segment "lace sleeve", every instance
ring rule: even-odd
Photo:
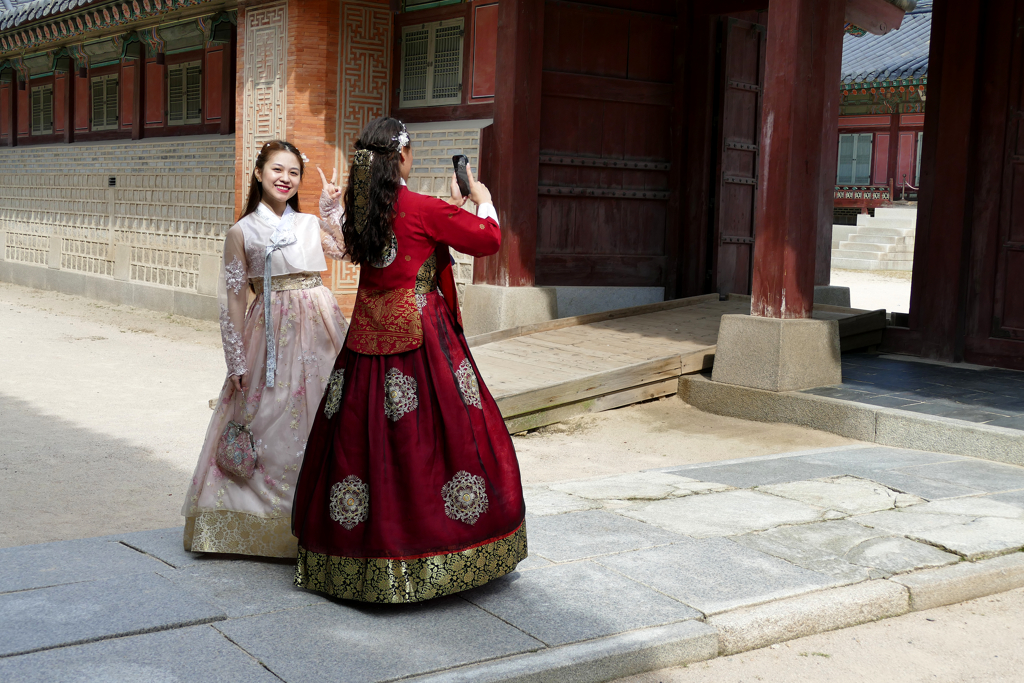
[[[332,199],[327,195],[326,190],[321,194],[320,201],[321,227],[321,240],[324,253],[327,257],[336,260],[342,260],[346,259],[344,240],[341,227],[344,217],[344,208],[337,199]]]
[[[244,345],[241,332],[244,328],[244,322],[247,299],[248,269],[244,246],[244,238],[239,227],[235,226],[228,232],[224,248],[224,268],[220,289],[220,320],[224,352],[229,375],[243,375],[247,373]]]

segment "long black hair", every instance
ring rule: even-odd
[[[299,161],[300,173],[300,181],[304,171],[304,162],[303,157],[299,150],[289,142],[281,140],[272,140],[264,144],[257,158],[250,180],[247,202],[238,220],[254,212],[262,199],[263,193],[262,182],[257,178],[256,169],[260,169],[261,175],[265,165],[272,155],[280,151],[292,152]],[[287,200],[287,204],[296,212],[300,212],[298,192]]]
[[[357,229],[356,189],[353,184],[358,173],[351,167],[344,197],[344,219],[342,230],[348,255],[354,264],[378,262],[389,245],[393,231],[395,205],[401,184],[400,159],[401,143],[398,136],[405,131],[404,124],[396,118],[380,117],[370,122],[363,130],[355,145],[356,151],[365,150],[372,153],[369,171],[368,206],[361,210],[367,211],[365,225]]]

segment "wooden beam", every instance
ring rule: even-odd
[[[537,229],[539,158],[543,64],[544,0],[502,0],[499,4],[499,13],[496,73],[501,75],[496,84],[494,107],[494,130],[491,168],[497,171],[496,181],[492,185],[502,231],[502,245],[497,255],[476,259],[474,266],[474,282],[506,286],[531,286],[535,285]]]
[[[886,0],[846,0],[845,20],[874,35],[884,35],[895,29],[900,29],[905,12]]]
[[[761,142],[762,146],[757,201],[751,314],[776,318],[809,318],[812,313],[820,202],[824,201],[822,173],[834,174],[834,167],[824,168],[822,142],[828,137],[831,118],[828,112],[830,89],[817,86],[822,83],[839,83],[840,75],[833,52],[843,50],[843,0],[773,0],[770,6]]]
[[[672,103],[673,93],[673,85],[669,83],[648,82],[616,78],[554,72],[544,72],[542,94],[563,97],[606,101],[627,102],[637,104],[668,106]]]

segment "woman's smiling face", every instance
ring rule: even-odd
[[[300,159],[290,152],[282,150],[274,153],[265,163],[263,169],[256,169],[257,179],[262,183],[264,199],[270,199],[275,203],[284,203],[296,194],[301,180],[301,172]]]

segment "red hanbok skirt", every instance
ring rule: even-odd
[[[293,531],[299,543],[295,585],[345,599],[381,603],[417,602],[475,587],[512,571],[527,555],[525,512],[520,474],[513,445],[496,404],[480,377],[463,335],[456,330],[450,310],[436,291],[417,295],[422,315],[423,343],[418,349],[394,355],[363,355],[344,348],[340,354],[310,434],[293,501]]]

